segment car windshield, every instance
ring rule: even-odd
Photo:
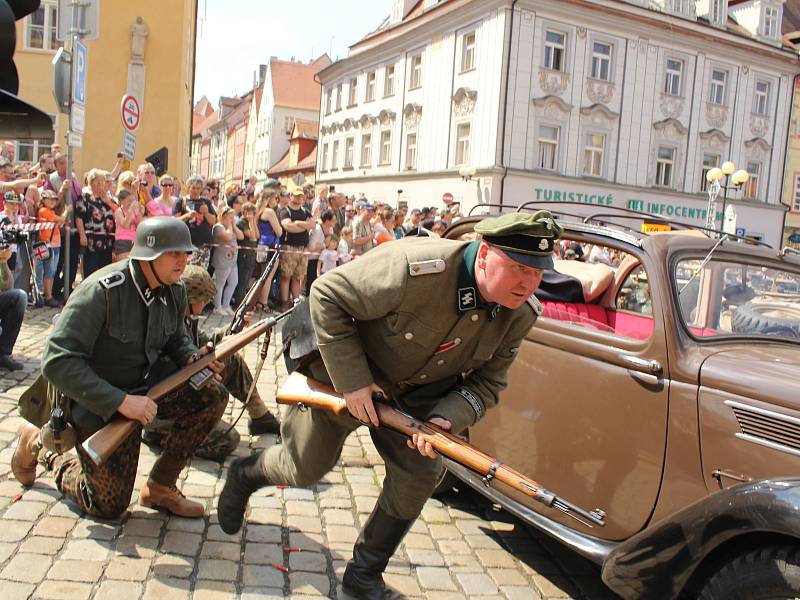
[[[800,274],[796,272],[713,258],[704,265],[701,258],[678,261],[672,277],[676,292],[681,292],[678,297],[682,319],[691,333],[698,337],[733,336],[767,336],[800,339]]]

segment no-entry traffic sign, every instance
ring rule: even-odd
[[[445,204],[449,204],[453,202],[454,198],[452,194],[448,192],[444,193],[442,199]]]
[[[139,127],[141,116],[140,104],[136,98],[132,95],[126,95],[122,98],[121,107],[121,116],[124,127],[129,131],[133,132]]]

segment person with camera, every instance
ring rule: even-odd
[[[217,222],[217,214],[210,200],[202,197],[205,187],[203,179],[198,176],[192,176],[187,181],[189,196],[177,202],[173,210],[173,215],[185,223],[189,228],[192,241],[197,249],[189,263],[199,265],[204,268],[208,268],[211,253],[212,229]]]
[[[105,172],[99,169],[91,169],[87,176],[90,189],[89,193],[80,196],[75,203],[75,224],[78,232],[80,245],[83,252],[83,277],[87,278],[96,271],[111,264],[116,227],[114,214],[117,206],[107,194]]]
[[[27,295],[25,291],[18,289],[14,289],[14,277],[8,263],[13,253],[12,249],[2,236],[7,235],[5,231],[0,231],[0,369],[5,369],[11,371],[21,370],[24,365],[18,361],[12,358],[12,352],[21,328],[27,303]]]

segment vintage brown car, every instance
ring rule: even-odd
[[[499,405],[469,432],[470,441],[595,517],[582,523],[493,481],[488,487],[481,478],[448,460],[449,471],[517,516],[602,566],[603,581],[622,598],[666,598],[743,599],[800,597],[800,288],[800,255],[691,228],[650,235],[638,232],[645,215],[625,213],[615,220],[607,215],[583,220],[561,214],[566,240],[580,243],[568,255],[590,249],[592,262],[559,259],[536,294],[545,309],[520,349]],[[468,238],[479,217],[466,217],[445,232],[448,238]]]

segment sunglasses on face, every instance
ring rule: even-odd
[[[161,186],[164,187],[172,187],[175,185],[172,183],[162,183]]]

